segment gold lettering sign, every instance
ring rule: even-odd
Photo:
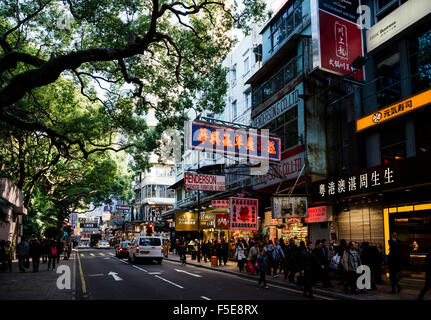
[[[431,89],[409,98],[385,108],[377,111],[362,118],[356,121],[356,131],[358,132],[381,123],[385,121],[390,120],[402,115],[411,111],[419,108],[431,102]]]

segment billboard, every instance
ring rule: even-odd
[[[228,209],[229,207],[229,200],[212,200],[212,208],[215,209]]]
[[[281,142],[280,138],[265,135],[257,133],[257,130],[249,130],[233,128],[225,126],[221,126],[199,121],[190,121],[187,127],[187,143],[188,149],[209,152],[228,154],[236,156],[258,159],[268,159],[271,161],[280,161],[281,157]]]
[[[178,231],[198,231],[198,225],[197,223],[198,219],[197,212],[193,212],[180,210],[176,210],[175,213],[175,230]]]
[[[362,31],[357,23],[358,17],[356,11],[360,4],[360,0],[352,0],[348,1],[340,0],[312,0],[312,32],[313,54],[313,67],[342,76],[350,74],[354,77],[360,80],[364,80],[364,67],[353,73],[354,70],[352,66],[353,61],[359,56],[363,56],[363,46]]]
[[[225,191],[225,176],[221,176],[213,175],[202,174],[184,173],[184,185],[186,190],[194,190],[217,191]]]
[[[272,208],[273,218],[277,219],[282,218],[303,218],[307,217],[307,197],[272,197]]]
[[[308,216],[305,220],[306,223],[313,223],[324,222],[328,221],[327,212],[327,207],[325,206],[318,206],[320,207],[316,207],[310,208],[308,210]]]
[[[258,203],[257,199],[230,197],[230,229],[243,230],[257,230]]]

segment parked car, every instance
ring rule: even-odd
[[[89,248],[90,246],[90,239],[85,238],[81,238],[78,243],[78,248]]]
[[[124,242],[119,242],[121,243],[117,246],[116,247],[116,257],[120,258],[123,257],[128,257],[129,253],[130,243],[130,241],[122,241]]]
[[[110,247],[109,242],[105,240],[99,240],[99,242],[97,244],[97,248],[100,249],[104,248],[105,249],[109,249]]]
[[[147,261],[156,260],[160,265],[163,259],[162,248],[162,241],[161,237],[153,236],[138,236],[133,239],[130,245],[129,250],[129,254],[128,258],[133,264],[139,260],[149,260]]]

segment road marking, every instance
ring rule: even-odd
[[[175,271],[183,273],[196,277],[201,277],[203,276],[195,274],[182,270],[178,269],[174,269]]]
[[[107,274],[110,275],[117,281],[122,281],[123,279],[118,276],[118,273],[112,272],[112,271]]]
[[[109,253],[109,255],[114,256],[114,254],[113,253]]]
[[[83,297],[86,298],[87,294],[86,293],[86,286],[85,279],[83,274],[81,262],[78,254],[78,261],[79,265],[80,275],[81,280],[82,288]]]
[[[95,256],[94,253],[90,253],[90,256]]]
[[[152,275],[161,274],[161,272],[150,272],[147,274]]]
[[[207,300],[212,300],[210,298],[203,296],[201,296],[202,299]]]
[[[87,275],[88,277],[92,277],[103,276],[103,274],[95,274],[91,275]]]
[[[104,256],[106,255],[103,253],[99,253],[99,255]]]
[[[157,275],[154,276],[162,280],[175,286],[179,288],[183,289],[183,287],[166,279]]]
[[[83,257],[84,257],[84,254],[81,253],[80,256]]]
[[[141,268],[134,265],[133,266],[133,267],[140,270],[144,272],[149,272],[146,270]]]

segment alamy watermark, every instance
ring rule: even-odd
[[[69,266],[65,265],[61,265],[57,267],[56,272],[56,273],[61,275],[57,278],[56,284],[58,289],[61,290],[70,290],[71,288],[71,270]]]

